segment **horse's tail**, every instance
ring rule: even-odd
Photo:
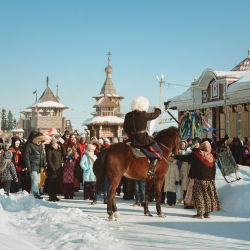
[[[108,152],[108,148],[106,148],[101,151],[100,151],[96,160],[94,163],[93,168],[93,170],[97,180],[96,183],[96,192],[98,193],[103,192],[105,183],[106,176],[105,172],[105,168],[104,161],[106,156]]]

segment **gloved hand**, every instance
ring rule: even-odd
[[[179,183],[180,187],[182,183],[182,180],[180,180]]]
[[[177,181],[175,181],[175,185],[178,185],[180,183]]]
[[[90,168],[85,169],[86,172],[89,172],[90,170]]]
[[[31,172],[31,168],[27,168],[27,174],[30,174]]]
[[[53,177],[57,177],[57,171],[54,169],[53,168],[52,175]]]

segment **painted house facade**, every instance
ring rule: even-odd
[[[217,129],[216,134],[218,139],[224,137],[226,131],[228,133],[230,138],[239,137],[241,140],[246,141],[250,140],[250,47],[248,53],[248,57],[245,59],[230,71],[219,71],[211,69],[207,69],[203,71],[199,78],[194,80],[191,84],[190,88],[182,94],[174,97],[164,104],[166,108],[178,110],[178,115],[179,117],[188,111],[200,111],[211,126]],[[211,133],[203,134],[200,137],[212,137]]]

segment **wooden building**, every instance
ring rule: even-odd
[[[218,71],[211,69],[204,70],[199,78],[194,80],[191,84],[190,88],[182,94],[174,97],[164,104],[166,108],[178,110],[178,115],[179,117],[187,111],[200,111],[211,126],[217,129],[216,134],[218,139],[224,137],[226,131],[231,139],[237,137],[244,141],[248,141],[250,138],[250,47],[248,53],[248,57],[245,59],[230,71]],[[212,137],[211,133],[199,135],[202,137]]]
[[[21,112],[25,117],[23,121],[23,128],[25,132],[26,138],[30,133],[30,132],[34,130],[42,132],[49,130],[51,128],[55,128],[62,133],[66,128],[66,119],[63,115],[63,111],[68,108],[64,105],[60,103],[60,99],[58,96],[58,89],[57,92],[57,96],[55,96],[49,87],[48,76],[46,82],[46,88],[39,100],[29,107]]]
[[[120,103],[123,97],[117,94],[116,90],[112,81],[112,76],[113,68],[109,64],[110,59],[108,57],[108,65],[105,69],[106,79],[99,94],[93,97],[96,101],[95,105],[93,106],[96,110],[92,114],[94,117],[84,121],[82,125],[87,127],[90,133],[90,137],[94,136],[98,138],[102,137],[103,138],[122,137],[124,119],[122,117],[123,115],[120,110]],[[112,54],[108,53],[109,57]]]

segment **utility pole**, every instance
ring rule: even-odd
[[[160,84],[160,91],[159,104],[159,108],[161,108],[162,102],[162,87],[165,82],[164,79],[163,81],[164,76],[165,75],[161,74],[161,78],[160,79],[157,75],[156,78]]]

